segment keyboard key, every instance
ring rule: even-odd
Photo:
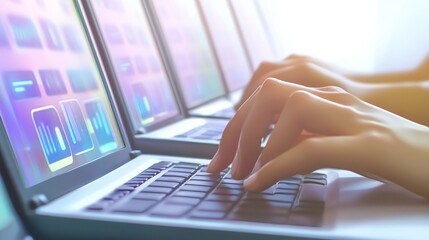
[[[211,189],[211,187],[209,186],[205,186],[189,185],[185,185],[181,187],[180,190],[187,191],[202,192],[206,193],[210,191]]]
[[[152,200],[159,201],[163,199],[163,198],[168,195],[164,193],[155,193],[145,192],[141,192],[137,194],[132,198],[139,199]]]
[[[135,187],[124,185],[121,186],[115,189],[117,191],[134,191]]]
[[[213,176],[208,175],[204,176],[198,175],[192,177],[192,180],[207,181],[216,182],[220,180],[220,176],[218,175],[211,175]]]
[[[281,189],[278,188],[275,190],[275,194],[283,194],[296,195],[298,191],[299,190],[293,189]]]
[[[243,182],[245,181],[241,180],[231,179],[233,178],[229,179],[224,179],[223,178],[222,183],[227,184],[243,185]]]
[[[215,185],[216,184],[212,182],[204,181],[192,180],[192,177],[191,180],[189,180],[186,184],[186,185],[190,185],[205,186],[211,187]]]
[[[218,188],[224,188],[231,189],[242,190],[244,189],[243,185],[232,184],[226,183],[220,182],[222,183],[220,183]]]
[[[202,192],[185,191],[182,190],[177,192],[172,196],[183,197],[188,197],[197,198],[201,199],[205,197],[206,193]]]
[[[177,177],[188,178],[192,175],[191,173],[177,172],[176,172],[169,171],[162,176],[165,177],[163,176],[167,177]]]
[[[199,210],[208,211],[212,211],[227,212],[231,209],[234,203],[232,202],[211,201],[204,201],[196,208]]]
[[[158,181],[169,182],[182,183],[187,178],[181,177],[175,177],[165,176],[161,176],[161,177],[156,180]]]
[[[268,201],[287,202],[293,202],[295,197],[294,195],[267,195],[255,193],[247,193],[243,198],[243,199],[261,201]]]
[[[327,180],[325,179],[317,179],[309,178],[305,178],[303,181],[304,184],[312,184],[327,185]]]
[[[174,168],[181,168],[196,169],[200,167],[201,165],[202,164],[194,163],[180,162],[176,164],[175,163]]]
[[[101,211],[105,209],[109,206],[114,203],[114,201],[108,200],[101,200],[87,207],[88,210]]]
[[[196,171],[194,169],[182,168],[178,168],[174,167],[170,170],[168,171],[173,172],[179,172],[191,174]]]
[[[157,180],[153,182],[148,186],[153,187],[159,187],[168,188],[172,188],[172,189],[177,187],[180,184],[176,182],[166,182],[158,180]]]
[[[284,189],[295,190],[299,189],[300,185],[292,184],[281,182],[280,184],[280,182],[277,184],[277,188],[280,189]]]
[[[193,206],[191,205],[177,204],[168,203],[164,203],[159,205],[155,207],[151,213],[151,215],[158,216],[179,217],[185,214],[193,208]]]
[[[242,196],[238,195],[223,195],[215,194],[211,194],[205,199],[208,200],[214,201],[231,202],[237,202],[240,198]]]
[[[183,197],[178,197],[174,196],[167,199],[167,203],[183,204],[195,206],[196,205],[202,200],[197,198]]]
[[[163,161],[159,162],[151,166],[150,168],[156,169],[160,169],[162,170],[167,168],[173,165],[173,163],[171,162],[166,161]]]
[[[300,201],[311,201],[324,202],[326,197],[326,185],[314,184],[305,183],[307,184],[302,184],[300,197]]]
[[[244,212],[249,211],[255,213],[265,214],[276,215],[286,215],[290,212],[292,207],[292,203],[277,202],[251,201],[243,201],[238,204],[235,208],[236,211],[242,211]]]
[[[228,195],[240,195],[245,192],[242,190],[237,189],[223,188],[218,188],[213,191],[213,194]]]
[[[128,194],[127,192],[121,191],[115,191],[111,193],[103,198],[105,200],[110,200],[115,202],[117,201]]]
[[[174,190],[172,188],[168,188],[154,187],[149,186],[145,188],[140,192],[160,193],[163,193],[168,194]]]
[[[124,203],[119,206],[115,207],[113,211],[118,212],[137,213],[142,213],[152,207],[157,202],[152,200],[151,200],[131,199],[130,200]]]

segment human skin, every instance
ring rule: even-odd
[[[353,80],[336,72],[321,66],[326,64],[319,63],[315,60],[309,60],[303,57],[299,58],[295,57],[286,59],[280,62],[272,63],[264,62],[254,74],[243,94],[242,100],[237,105],[237,109],[267,77],[277,78],[285,81],[311,87],[337,86],[365,101],[416,122],[429,126],[429,114],[427,114],[427,102],[429,98],[429,72],[425,81],[424,78],[427,70],[423,71],[415,71],[414,74],[409,73],[397,74],[384,74],[376,76],[358,77],[362,81]],[[398,80],[407,77],[416,77],[416,81],[402,81]],[[366,82],[371,80],[375,82]]]
[[[305,174],[321,168],[335,168],[353,171],[360,174],[395,183],[421,196],[429,198],[429,173],[429,128],[387,111],[364,101],[338,87],[330,87],[312,88],[272,78],[265,80],[240,108],[225,129],[218,149],[209,166],[209,172],[219,172],[232,164],[232,176],[237,179],[246,179],[243,186],[250,191],[260,191],[274,184],[278,181],[299,174]],[[262,137],[273,123],[276,124],[264,149],[260,147]]]

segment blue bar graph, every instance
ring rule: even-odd
[[[83,153],[87,152],[93,149],[94,145],[92,140],[81,109],[77,100],[69,100],[71,101],[62,102],[61,106],[66,124],[66,128],[68,131],[69,140],[72,151],[74,155],[79,155]]]
[[[36,28],[34,24],[30,19],[23,16],[14,15],[10,15],[8,18],[11,27],[14,35],[15,36],[16,44],[21,47],[36,48],[42,48],[42,44],[40,39]]]
[[[44,70],[39,70],[39,74],[41,78],[46,92],[48,96],[66,94],[67,90],[60,72],[57,70],[50,70],[46,69]]]
[[[111,124],[106,114],[105,108],[99,100],[95,100],[85,104],[86,111],[89,119],[93,128],[94,133],[97,139],[99,144],[100,152],[105,153],[113,150],[117,148],[117,144],[114,137]]]
[[[46,42],[49,48],[55,50],[63,50],[64,48],[63,43],[60,37],[60,35],[57,28],[52,22],[43,19],[41,20],[40,21],[40,25],[45,37]]]
[[[71,153],[69,145],[62,125],[58,114],[54,107],[50,106],[44,108],[36,109],[32,111],[32,116],[34,125],[45,157],[48,165],[52,171],[58,170],[72,163]]]

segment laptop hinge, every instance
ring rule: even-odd
[[[33,210],[38,208],[39,207],[48,203],[48,198],[43,194],[39,194],[34,196],[33,196],[29,203],[30,208],[33,209]]]
[[[142,153],[140,150],[131,150],[129,156],[130,154],[131,159],[133,159],[143,154]]]

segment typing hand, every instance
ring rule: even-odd
[[[429,128],[415,123],[365,102],[337,87],[311,88],[274,79],[267,79],[240,108],[235,116],[226,127],[218,151],[213,158],[209,166],[209,171],[216,172],[221,171],[232,163],[232,174],[234,178],[245,179],[245,188],[251,191],[262,190],[282,179],[298,174],[305,174],[320,168],[337,168],[349,170],[365,175],[373,176],[393,182],[425,197],[429,197],[429,190],[426,186],[429,181],[429,158]],[[261,139],[265,134],[268,127],[275,122],[275,126],[265,148],[260,148]]]

